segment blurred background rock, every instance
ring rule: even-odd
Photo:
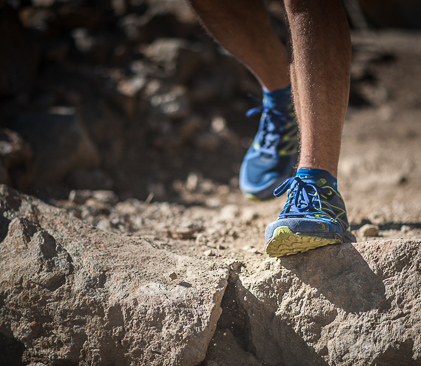
[[[42,197],[67,197],[71,189],[114,190],[121,197],[134,197],[144,199],[152,194],[159,200],[177,199],[178,191],[189,186],[192,176],[235,187],[241,160],[253,137],[257,123],[247,123],[244,116],[247,109],[256,105],[247,94],[260,95],[260,87],[248,71],[215,43],[200,26],[183,0],[120,0],[92,1],[40,0],[24,1],[0,1],[0,182]],[[386,0],[382,1],[344,0],[353,32],[373,31],[382,27],[421,29],[421,2],[414,0]],[[353,66],[353,81],[350,100],[351,106],[363,106],[373,102],[360,91],[359,84],[371,81],[362,63]],[[287,32],[283,20],[283,11],[279,1],[268,1],[274,26],[282,40],[287,42]],[[375,55],[376,60],[390,61],[386,55]]]

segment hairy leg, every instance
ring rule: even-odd
[[[339,0],[284,0],[291,33],[293,53],[292,77],[294,98],[301,131],[301,152],[299,164],[299,168],[307,168],[327,170],[333,175],[337,176],[337,167],[340,151],[342,128],[348,103],[350,71],[351,48],[349,30],[346,18]]]
[[[290,83],[288,71],[288,60],[286,51],[271,28],[266,8],[261,0],[187,0],[209,33],[226,49],[246,65],[266,91],[273,91],[279,89],[286,88]]]

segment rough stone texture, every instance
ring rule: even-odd
[[[380,240],[367,243],[349,244],[327,247],[301,255],[282,259],[268,259],[255,268],[247,268],[247,272],[240,274],[235,284],[237,301],[241,309],[247,313],[246,322],[250,345],[258,359],[269,365],[419,365],[421,361],[421,265],[420,240]]]
[[[19,193],[5,186],[0,186],[0,321],[1,343],[18,349],[24,347],[23,358],[25,362],[41,362],[47,365],[71,364],[92,365],[196,365],[203,360],[221,312],[220,304],[227,281],[227,269],[217,265],[156,249],[148,241],[97,230],[61,210]],[[174,272],[177,276],[176,280],[172,279]]]

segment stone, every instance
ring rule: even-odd
[[[85,202],[84,206],[87,208],[87,212],[89,212],[89,215],[95,216],[102,215],[108,215],[110,212],[110,206],[102,202],[100,202],[95,199],[91,198],[90,198]]]
[[[175,13],[186,8],[190,10],[185,2],[180,0],[172,1],[165,1],[160,3],[166,7],[170,6],[170,9],[163,9],[158,3],[158,1],[148,1],[147,7],[145,2],[137,2],[138,6],[148,9],[146,14],[142,15],[137,15],[134,11],[121,17],[118,25],[121,30],[128,38],[136,43],[140,43],[149,44],[160,38],[185,38],[189,34],[198,32],[199,26],[195,20],[188,23],[178,21],[182,17]],[[156,9],[157,5],[162,9]],[[190,15],[193,12],[189,11]],[[133,0],[132,5],[135,3]]]
[[[242,209],[240,219],[247,223],[251,223],[259,217],[259,215],[256,209],[250,207],[246,207]]]
[[[32,157],[32,152],[29,144],[17,133],[8,129],[4,128],[0,128],[0,157],[6,169],[12,169],[19,165],[28,165]]]
[[[207,237],[202,233],[200,233],[196,235],[196,239],[195,240],[196,244],[201,245],[207,245],[207,244],[209,241]]]
[[[220,304],[227,283],[228,271],[226,267],[156,249],[146,240],[98,230],[56,208],[2,185],[0,189],[0,293],[1,305],[0,310],[1,348],[5,344],[16,344],[17,354],[22,356],[22,363],[98,365],[198,365],[204,358],[221,312]],[[167,274],[177,273],[178,281],[173,281]]]
[[[178,119],[187,118],[190,114],[191,110],[189,98],[187,97],[186,88],[180,85],[174,85],[176,86],[166,87],[162,88],[151,96],[150,101],[151,106],[158,112],[171,119]]]
[[[141,75],[137,75],[131,78],[126,78],[120,81],[117,86],[118,96],[115,97],[119,105],[122,106],[128,116],[135,119],[140,111],[139,109],[140,101],[139,97],[146,84],[146,80],[145,76]]]
[[[92,191],[90,190],[72,190],[69,194],[69,201],[74,203],[77,204],[84,204],[88,199],[92,198]]]
[[[144,50],[144,54],[153,62],[162,66],[166,77],[170,77],[179,83],[186,83],[195,73],[200,63],[200,54],[199,49],[185,40],[174,38],[158,38]]]
[[[104,204],[115,205],[119,200],[118,196],[113,191],[109,190],[97,190],[92,192],[92,198],[97,201]]]
[[[103,218],[96,223],[95,227],[98,229],[106,231],[108,230],[112,230],[112,226],[110,222],[110,220]]]
[[[143,207],[142,202],[136,199],[132,198],[121,202],[118,202],[115,206],[116,211],[120,214],[122,215],[133,216],[138,216],[142,211]]]
[[[378,225],[368,224],[366,224],[359,229],[359,232],[365,237],[375,237],[379,235],[379,232],[380,230]]]
[[[219,220],[222,221],[231,221],[235,220],[238,215],[240,211],[239,207],[237,205],[231,204],[227,204],[229,205],[225,205],[221,210],[219,216]]]
[[[192,192],[196,190],[198,186],[200,178],[198,174],[193,172],[189,174],[186,180],[185,188],[189,191]]]
[[[53,108],[47,113],[40,113],[29,115],[22,115],[18,120],[16,124],[16,131],[20,133],[31,145],[34,154],[31,169],[36,184],[52,184],[60,182],[69,174],[74,170],[79,169],[95,167],[99,165],[100,159],[99,154],[96,148],[85,129],[79,121],[74,108],[60,107]]]
[[[29,144],[17,133],[5,128],[0,128],[0,183],[12,185],[22,189],[26,187],[29,183],[30,179],[28,172],[32,156],[32,150]]]
[[[402,225],[400,230],[401,230],[402,233],[407,233],[411,231],[411,226],[407,225]]]
[[[212,249],[208,249],[210,250],[207,250],[203,252],[204,256],[211,257],[216,256],[216,252]]]
[[[223,133],[227,126],[227,123],[225,119],[221,116],[216,116],[212,119],[211,124],[211,130],[215,133],[219,134]]]
[[[244,323],[249,324],[243,331],[249,335],[249,347],[255,350],[254,355],[266,365],[395,365],[419,365],[421,361],[421,292],[419,284],[421,280],[421,240],[400,240],[379,240],[355,244],[332,245],[295,256],[267,260],[247,268],[247,272],[240,273],[235,283],[236,299],[239,308],[245,315]]]
[[[174,230],[170,229],[164,229],[163,231],[166,236],[171,238],[178,239],[192,239],[194,236],[194,232],[192,229],[188,228],[179,228]]]

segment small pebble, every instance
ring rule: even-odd
[[[171,280],[173,280],[177,279],[178,276],[177,275],[175,272],[172,272],[169,276]]]
[[[411,227],[408,225],[402,225],[401,228],[401,232],[404,233],[409,233],[407,232],[411,231]]]
[[[111,230],[112,228],[112,227],[109,220],[105,218],[101,219],[100,219],[96,225],[97,228],[104,231]]]
[[[206,250],[203,254],[206,256],[216,256],[216,254],[214,250],[210,249],[208,250]]]
[[[365,237],[375,237],[379,235],[379,230],[380,232],[379,226],[371,224],[367,224],[362,227],[359,230],[361,234]]]
[[[208,239],[206,237],[203,233],[198,233],[200,234],[197,234],[195,242],[197,243],[195,244],[202,245],[206,245],[208,243]]]
[[[118,201],[118,197],[113,191],[109,190],[99,190],[97,191],[92,191],[92,198],[99,202],[103,203],[104,204],[109,204],[113,205],[117,203]]]
[[[237,216],[239,212],[239,208],[238,206],[233,204],[230,204],[225,206],[221,209],[220,216],[220,220],[223,221],[229,221],[234,220]]]
[[[242,211],[241,216],[241,218],[244,222],[249,223],[258,218],[259,216],[258,212],[252,208],[246,208]]]
[[[242,248],[244,251],[252,251],[250,250],[254,249],[254,247],[250,245],[247,245]]]
[[[70,201],[77,204],[84,204],[88,199],[92,197],[92,191],[88,190],[72,190],[69,195],[69,201]]]
[[[169,229],[164,229],[163,232],[165,236],[176,239],[192,239],[194,235],[192,230],[188,228],[180,228],[175,230]]]
[[[207,199],[205,205],[211,208],[217,208],[221,206],[222,204],[221,200],[220,199],[215,197],[210,197],[212,198]]]

